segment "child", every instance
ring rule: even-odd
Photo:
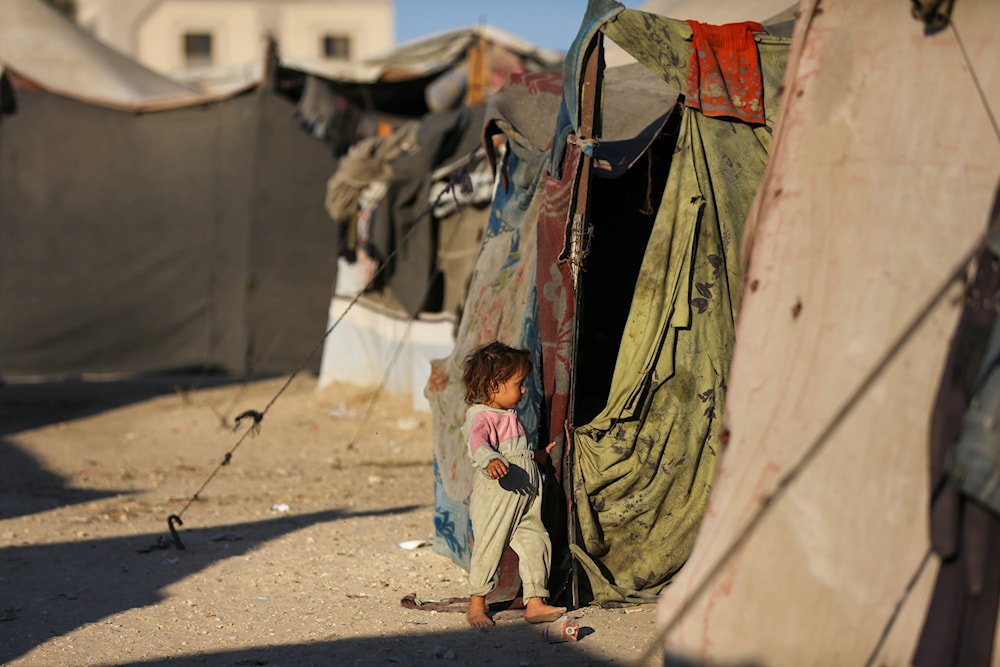
[[[529,448],[525,428],[515,410],[525,391],[524,382],[533,366],[528,353],[494,341],[467,356],[464,373],[465,399],[469,404],[463,429],[474,466],[478,469],[474,476],[469,506],[474,541],[469,574],[470,604],[466,617],[470,626],[483,628],[493,626],[494,622],[487,614],[486,596],[494,587],[501,556],[508,544],[517,554],[525,604],[525,619],[532,624],[553,621],[565,613],[566,608],[550,606],[546,602],[551,552],[550,541],[541,518],[541,474],[535,452]],[[543,452],[536,452],[543,460],[551,449],[551,445]]]

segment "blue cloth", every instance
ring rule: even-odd
[[[487,339],[496,333],[479,329],[495,324],[496,310],[503,311],[502,322],[520,322],[516,340],[503,341],[530,351],[535,369],[525,384],[526,392],[517,409],[528,435],[528,443],[536,444],[543,396],[541,377],[541,342],[538,334],[534,252],[536,241],[535,224],[526,225],[526,215],[544,174],[545,157],[517,144],[509,137],[508,150],[500,167],[502,173],[495,195],[480,254],[499,261],[499,267],[489,275],[475,275],[454,352],[445,365],[451,376],[448,386],[431,403],[438,406],[436,446],[461,455],[450,457],[466,459],[467,444],[456,430],[453,439],[447,424],[461,424],[464,420],[465,404],[458,405],[461,363],[477,337]],[[472,533],[468,510],[468,498],[461,499],[449,494],[446,482],[439,467],[444,449],[436,451],[434,471],[435,529],[434,549],[465,569],[470,567]],[[524,266],[526,256],[531,258],[526,271]]]

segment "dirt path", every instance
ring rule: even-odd
[[[633,665],[654,637],[654,606],[621,610],[586,608],[572,611],[583,629],[579,642],[550,644],[512,611],[501,614],[497,627],[486,631],[467,628],[462,614],[405,608],[400,601],[409,594],[436,600],[465,596],[465,571],[427,546],[408,549],[398,544],[433,538],[432,446],[429,414],[413,411],[407,398],[382,395],[363,426],[358,427],[373,391],[343,384],[317,390],[315,377],[299,376],[277,397],[254,438],[232,430],[232,417],[247,409],[262,410],[288,380],[280,377],[247,385],[211,386],[196,379],[0,386],[0,662],[9,667],[76,665],[337,665],[360,664]],[[167,516],[180,513],[183,551],[170,546]],[[235,445],[230,464],[219,465]]]

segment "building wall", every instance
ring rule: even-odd
[[[392,48],[394,29],[394,0],[78,0],[78,23],[103,41],[159,72],[175,75],[210,66],[215,68],[240,67],[261,62],[267,36],[277,39],[281,57],[296,61],[324,61],[323,37],[346,38],[350,45],[348,59],[355,62]],[[185,54],[185,34],[211,35],[211,61],[194,62]]]
[[[265,28],[260,22],[257,3],[216,1],[191,2],[187,0],[169,0],[160,4],[137,28],[138,51],[134,54],[140,61],[157,70],[174,73],[189,69],[183,49],[183,35],[203,33],[212,35],[212,62],[193,66],[227,66],[251,62],[262,57]]]

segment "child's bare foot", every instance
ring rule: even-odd
[[[487,628],[495,625],[494,621],[483,611],[476,611],[470,608],[466,614],[466,619],[470,626],[480,628]]]
[[[525,620],[530,623],[541,623],[554,621],[563,615],[567,611],[565,607],[557,607],[546,604],[541,597],[533,597],[528,599],[525,608]]]
[[[494,621],[487,615],[486,610],[485,597],[475,596],[470,596],[470,604],[466,614],[467,621],[471,627],[486,628],[491,627],[495,625]]]

